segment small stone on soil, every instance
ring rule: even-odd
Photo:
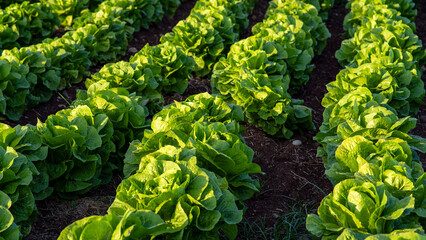
[[[138,52],[138,51],[135,47],[131,47],[130,49],[129,47],[129,51],[128,49],[129,53],[133,53],[134,54]]]
[[[298,140],[295,140],[291,143],[295,146],[299,146],[302,145],[302,141]]]

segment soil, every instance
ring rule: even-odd
[[[244,135],[246,142],[255,152],[255,157],[254,161],[260,165],[264,174],[255,176],[260,179],[262,186],[261,192],[245,202],[248,208],[245,214],[245,222],[251,223],[259,219],[264,219],[265,228],[273,227],[279,216],[290,211],[290,207],[295,203],[313,203],[314,208],[318,207],[324,196],[332,191],[332,186],[325,176],[322,160],[316,156],[317,143],[312,140],[317,131],[312,131],[302,135],[296,135],[290,140],[272,138],[259,129],[250,125],[244,125],[248,129]],[[111,183],[91,191],[83,198],[73,201],[50,199],[37,202],[39,213],[30,235],[24,239],[56,239],[62,229],[76,220],[92,215],[100,215],[105,214],[106,210],[113,200],[116,187],[122,180],[118,173]],[[321,100],[326,92],[326,84],[334,80],[341,68],[333,54],[338,50],[343,39],[343,19],[347,12],[343,4],[337,4],[329,11],[329,19],[326,24],[332,36],[328,41],[327,46],[321,55],[316,56],[313,61],[315,68],[307,85],[297,94],[292,97],[304,100],[306,105],[312,109],[313,121],[318,130],[322,122],[322,113],[324,109],[321,105]],[[153,45],[158,44],[160,37],[167,32],[181,19],[186,18],[196,1],[192,0],[184,2],[178,10],[174,18],[165,18],[162,23],[153,26],[149,29],[134,34],[134,39],[129,43],[128,53],[122,60],[127,60],[135,51],[140,49],[147,43]],[[50,101],[26,112],[18,124],[35,124],[38,118],[43,122],[48,115],[67,107],[69,102],[75,99],[75,93],[77,89],[84,89],[84,83],[80,83],[55,95]],[[206,91],[210,92],[210,81],[206,78],[196,77],[190,81],[186,94],[172,94],[164,96],[166,103],[183,100],[188,96]],[[426,1],[417,2],[418,14],[416,19],[417,33],[424,43],[426,40]],[[250,18],[250,27],[262,20],[268,6],[268,0],[260,0]],[[418,115],[418,124],[413,133],[426,138],[426,106],[422,106]],[[273,239],[270,237],[250,236],[250,239]],[[99,65],[90,69],[93,74],[103,66]],[[241,37],[247,37],[251,34],[248,28]],[[299,140],[303,143],[297,146],[293,144],[294,140]],[[4,121],[12,126],[17,123]],[[422,159],[426,159],[426,155],[421,155]],[[424,74],[422,79],[426,81]]]

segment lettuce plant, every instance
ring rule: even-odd
[[[62,38],[57,40],[50,39],[43,43],[27,47],[4,50],[1,57],[4,61],[1,61],[3,75],[3,100],[2,105],[3,114],[12,120],[19,120],[24,110],[28,108],[49,100],[54,92],[82,80],[83,76],[87,74],[90,62],[87,58],[88,52],[84,50],[83,46],[73,41]]]
[[[252,163],[254,151],[243,142],[238,135],[231,133],[223,123],[216,123],[210,124],[204,123],[194,123],[194,130],[190,133],[189,138],[188,147],[196,149],[196,155],[199,160],[199,166],[210,170],[214,172],[218,175],[226,178],[230,185],[229,188],[238,200],[246,200],[252,197],[254,193],[259,191],[260,185],[258,181],[251,178],[248,174],[262,173],[260,168],[257,164]]]
[[[161,67],[153,65],[151,59],[149,59],[143,64],[138,64],[121,61],[113,64],[107,64],[98,72],[91,76],[91,78],[86,80],[86,87],[88,88],[97,82],[103,82],[108,83],[110,88],[123,88],[130,92],[133,92],[145,99],[149,100],[147,104],[150,113],[157,111],[163,106],[164,100],[158,88],[161,81],[159,74],[161,71]]]
[[[417,14],[417,10],[415,8],[415,4],[413,0],[349,0],[346,6],[348,8],[350,8],[353,4],[357,4],[366,6],[367,5],[385,5],[389,8],[395,9],[401,13],[401,15],[407,18],[412,22],[414,22],[414,18],[415,18]]]
[[[155,67],[151,69],[152,68],[143,68],[147,65],[150,66],[152,62],[149,62],[144,66],[139,67],[134,64],[128,63],[130,62],[121,61],[120,62],[108,64],[101,68],[101,70],[93,75],[85,83],[87,88],[88,88],[95,83],[103,80],[104,81],[109,83],[110,87],[114,88],[119,87],[124,88],[130,92],[142,93],[147,87],[154,89],[158,87],[159,80],[155,79],[159,72],[159,69]]]
[[[229,1],[221,0],[207,1],[203,0],[197,2],[188,18],[179,22],[172,31],[161,38],[161,44],[169,43],[172,45],[180,47],[186,54],[194,59],[195,65],[192,70],[199,76],[204,76],[211,73],[214,63],[227,52],[231,44],[237,41],[239,35],[244,27],[248,27],[248,13],[251,12],[254,6],[255,0],[235,0]]]
[[[245,200],[250,198],[260,187],[258,181],[251,178],[249,174],[261,173],[260,167],[256,164],[252,163],[253,155],[253,150],[244,144],[238,135],[231,133],[223,123],[200,123],[193,124],[193,131],[186,133],[175,129],[162,132],[155,133],[147,131],[141,142],[138,141],[132,142],[124,161],[125,164],[124,169],[127,176],[133,173],[140,165],[139,158],[164,146],[171,145],[185,148],[194,149],[198,160],[198,166],[205,168],[222,177],[226,178],[230,185],[229,188],[238,200]]]
[[[51,59],[46,56],[42,51],[39,51],[38,46],[30,46],[32,47],[15,48],[11,50],[7,50],[3,51],[2,56],[10,62],[18,62],[23,65],[23,73],[26,73],[26,78],[29,83],[28,87],[29,91],[25,101],[23,104],[23,108],[28,107],[33,107],[41,102],[45,102],[51,98],[53,91],[58,89],[61,80],[59,73],[51,68]],[[18,114],[23,114],[20,111]]]
[[[181,47],[187,55],[193,57],[196,64],[194,70],[199,76],[204,76],[211,72],[214,63],[224,54],[225,48],[229,46],[237,40],[238,34],[232,30],[234,25],[231,18],[227,14],[227,10],[223,7],[220,9],[207,9],[193,13],[186,19],[178,23],[171,32],[161,37],[161,43],[165,43],[168,42],[174,45]]]
[[[148,29],[151,24],[156,22],[160,22],[166,12],[170,16],[173,14],[175,9],[180,5],[180,1],[172,0],[134,0],[130,1],[126,0],[108,0],[101,3],[97,11],[103,11],[106,9],[111,9],[112,11],[110,15],[113,19],[118,18],[121,20],[126,22],[126,25],[131,26],[136,30],[134,31],[139,31],[141,27]],[[76,25],[72,27],[76,30]],[[82,20],[86,17],[82,16]]]
[[[401,21],[411,27],[414,32],[415,30],[415,24],[409,19],[405,17],[401,16],[401,12],[384,4],[366,4],[365,6],[365,1],[353,1],[351,5],[351,11],[345,16],[344,23],[344,28],[348,35],[353,37],[357,29],[361,26],[365,26],[368,22],[373,21],[380,24],[380,25],[388,23],[392,21]]]
[[[319,131],[315,139],[321,143],[322,147],[318,148],[318,155],[323,157],[325,165],[328,166],[328,161],[333,161],[335,152],[338,146],[347,138],[359,135],[371,140],[377,140],[383,138],[396,137],[408,142],[410,146],[413,150],[425,152],[424,139],[407,133],[414,128],[416,124],[416,119],[408,117],[399,118],[393,108],[385,105],[381,106],[378,102],[373,99],[373,96],[367,88],[359,88],[346,95],[339,101],[336,104],[328,106],[324,112],[324,122]]]
[[[39,48],[44,54],[50,58],[51,64],[51,69],[56,71],[60,73],[61,82],[57,90],[61,90],[74,84],[82,81],[83,77],[89,75],[89,68],[92,63],[88,57],[90,54],[85,48],[83,44],[77,41],[71,39],[65,38],[61,38],[57,39],[46,39],[44,42],[47,44],[40,45]]]
[[[33,165],[30,170],[28,159],[22,156],[18,156],[18,153],[11,147],[4,148],[0,146],[0,159],[2,164],[0,166],[0,192],[3,194],[7,194],[11,199],[8,207],[13,216],[10,222],[14,222],[19,224],[23,224],[27,223],[24,230],[27,235],[30,229],[29,222],[30,218],[34,219],[36,212],[35,200],[29,187],[32,177],[33,171],[36,171]]]
[[[133,93],[131,94],[126,90],[122,88],[110,88],[110,83],[100,81],[90,86],[88,90],[77,92],[77,100],[73,101],[72,108],[84,105],[88,106],[94,114],[103,114],[107,115],[112,124],[114,129],[114,133],[112,137],[112,141],[116,146],[117,150],[115,156],[123,157],[129,145],[129,143],[143,133],[143,129],[146,127],[146,123],[145,119],[148,115],[148,111],[145,105],[148,101]]]
[[[306,84],[309,79],[309,75],[312,71],[314,66],[311,62],[314,56],[312,36],[307,32],[303,30],[303,23],[296,18],[286,15],[277,15],[279,16],[276,20],[269,18],[262,23],[255,25],[252,30],[255,35],[250,38],[259,38],[263,41],[273,42],[279,52],[271,52],[272,49],[268,49],[272,59],[267,58],[271,63],[278,62],[280,63],[284,61],[285,68],[284,71],[288,72],[290,79],[290,86],[289,91],[294,92],[299,89],[302,85]],[[240,43],[248,45],[245,51],[237,52],[233,52],[232,54],[251,54],[247,48],[253,48],[253,50],[262,49],[263,47],[256,44],[246,44],[244,40],[239,42]],[[234,57],[230,53],[227,58]],[[274,71],[273,67],[271,70]],[[264,44],[268,46],[269,44]]]
[[[402,139],[407,142],[413,150],[424,152],[426,150],[424,146],[425,142],[423,138],[407,134],[414,127],[416,123],[415,119],[407,117],[399,119],[392,111],[382,107],[371,107],[354,119],[348,119],[337,127],[336,136],[327,136],[321,142],[322,146],[318,150],[318,155],[323,157],[325,165],[328,166],[328,162],[333,161],[335,152],[338,146],[340,146],[343,140],[355,136],[363,136],[370,140],[376,140],[382,138],[393,138],[393,137]]]
[[[315,140],[320,141],[327,136],[332,136],[336,135],[336,130],[339,124],[344,123],[348,119],[354,119],[358,118],[359,114],[367,108],[374,106],[379,106],[378,102],[382,102],[383,96],[381,95],[373,95],[369,89],[365,87],[360,87],[355,89],[351,92],[343,96],[339,99],[323,99],[322,104],[325,108],[323,115],[323,122],[320,127],[320,131],[317,135]],[[380,106],[385,107],[392,111],[395,111],[387,105],[383,104]]]
[[[364,179],[371,182],[383,182],[386,190],[396,198],[401,199],[413,194],[415,198],[415,212],[421,217],[425,218],[426,205],[424,205],[425,197],[425,192],[424,185],[426,178],[423,168],[416,154],[412,152],[408,143],[402,139],[394,138],[380,139],[376,141],[371,141],[361,136],[356,136],[345,139],[336,151],[336,157],[334,162],[328,162],[326,173],[328,178],[335,184],[345,179],[351,178]]]
[[[358,52],[352,60],[352,64],[347,65],[353,67],[359,66],[366,63],[375,63],[383,65],[383,68],[390,69],[400,69],[396,71],[396,76],[402,73],[407,74],[406,71],[410,71],[414,78],[420,78],[422,72],[419,68],[418,61],[415,61],[413,55],[410,51],[404,51],[400,48],[391,46],[389,43],[372,42],[367,44],[363,44],[362,48]]]
[[[50,115],[44,123],[39,121],[37,124],[37,133],[41,138],[43,143],[49,147],[49,153],[45,161],[35,163],[41,175],[37,184],[45,188],[40,187],[37,196],[38,199],[42,199],[50,195],[54,189],[60,197],[71,198],[86,192],[92,188],[104,183],[108,182],[112,175],[111,171],[113,167],[108,161],[110,153],[115,151],[115,145],[110,141],[114,131],[111,122],[106,114],[94,114],[88,106],[79,106],[73,109],[68,109],[60,111],[54,115]]]
[[[206,9],[211,9],[213,10],[218,9],[219,12],[224,7],[227,11],[227,15],[231,17],[232,21],[236,23],[233,27],[235,33],[242,33],[243,30],[248,27],[249,23],[248,16],[252,11],[254,7],[257,0],[230,0],[232,1],[224,0],[199,0],[195,5],[192,12],[197,12],[202,11]]]
[[[46,146],[44,146],[31,125],[23,126],[18,125],[13,128],[8,125],[2,123],[0,126],[0,145],[4,148],[11,147],[16,150],[20,158],[25,158],[29,161],[23,160],[18,160],[21,162],[28,162],[29,166],[31,166],[31,162],[40,161],[44,160],[46,158],[48,150]]]
[[[188,97],[184,102],[175,102],[167,106],[161,111],[154,115],[152,121],[151,126],[152,132],[161,132],[173,129],[181,130],[187,132],[193,130],[192,125],[197,122],[220,122],[224,124],[236,134],[242,134],[246,129],[240,126],[238,128],[236,123],[245,120],[241,106],[226,103],[223,98],[213,96],[207,93],[201,93]]]
[[[6,116],[10,119],[14,120],[18,120],[22,114],[25,109],[25,101],[26,97],[29,92],[30,83],[25,76],[28,72],[28,67],[18,62],[10,62],[6,59],[0,56],[0,106],[1,114]]]
[[[360,87],[366,87],[371,90],[373,95],[381,95],[384,97],[381,103],[388,104],[396,110],[402,116],[406,116],[412,113],[417,114],[419,107],[419,105],[423,103],[422,99],[425,93],[423,81],[413,76],[412,72],[403,72],[399,74],[400,67],[389,65],[389,69],[387,69],[382,65],[374,63],[367,63],[355,68],[346,68],[338,73],[336,80],[326,85],[328,92],[325,96],[322,102],[328,104],[341,98],[352,91]]]
[[[356,55],[351,66],[360,66],[369,63],[380,64],[382,69],[390,74],[395,79],[397,84],[404,89],[405,88],[409,90],[410,95],[408,99],[410,102],[409,111],[415,114],[418,110],[418,104],[423,104],[422,99],[425,93],[424,84],[421,77],[423,70],[419,68],[417,60],[415,62],[411,52],[403,51],[401,49],[391,46],[387,43],[380,43],[375,42],[363,45],[363,47]],[[406,114],[407,107],[401,108],[395,106],[399,112]]]
[[[426,55],[426,50],[422,50],[422,44],[418,37],[409,26],[402,21],[393,21],[384,24],[370,21],[365,25],[361,27],[355,32],[354,37],[343,41],[340,49],[335,53],[336,57],[341,65],[344,66],[352,63],[358,52],[367,44],[374,42],[382,44],[387,43],[392,47],[399,48],[403,52],[409,52],[413,57],[412,61],[416,64],[418,70],[423,63]]]
[[[284,60],[287,55],[282,46],[274,41],[268,41],[252,36],[233,45],[227,59],[223,58],[215,65],[211,83],[214,94],[219,93],[224,96],[227,101],[243,107],[247,121],[260,127],[269,134],[288,138],[292,136],[294,130],[311,128],[312,126],[310,109],[302,106],[300,101],[292,101],[287,91],[289,84],[289,76],[284,75],[287,69],[287,65]]]
[[[38,1],[36,0],[1,0],[0,4],[0,8],[5,8],[14,3],[23,3],[24,1],[28,1],[29,3],[33,3]]]
[[[266,22],[262,23],[268,25],[274,25],[271,23],[268,24],[268,21],[274,21],[278,24],[284,24],[287,22],[282,19],[283,15],[289,16],[300,19],[303,23],[303,27],[302,27],[305,32],[310,33],[315,51],[316,54],[320,54],[325,47],[327,40],[331,35],[321,18],[318,15],[318,10],[312,5],[303,1],[291,1],[275,0],[271,2],[271,3],[265,16]],[[299,40],[295,40],[296,44],[302,42]],[[252,32],[256,35],[255,31]],[[300,23],[296,25],[300,25]]]
[[[297,58],[298,49],[292,46],[287,46],[289,54],[284,49],[284,47],[274,41],[269,41],[252,36],[236,43],[232,46],[227,58],[222,58],[215,66],[213,73],[211,82],[212,88],[212,92],[215,94],[221,93],[227,100],[231,100],[231,94],[235,92],[233,82],[239,79],[244,80],[241,75],[255,75],[255,78],[259,78],[261,85],[269,85],[272,91],[285,96],[290,84],[290,77],[286,61],[286,57],[294,58],[293,63]],[[283,32],[282,39],[290,39],[296,37],[290,33],[286,35]],[[268,77],[271,80],[267,81]]]
[[[190,73],[194,67],[195,63],[192,57],[187,56],[181,48],[174,45],[169,42],[168,42],[154,46],[145,45],[144,48],[132,57],[129,62],[135,64],[143,66],[147,63],[160,67],[161,71],[158,75],[162,77],[159,80],[159,90],[162,90],[166,92],[176,92],[183,94],[188,85],[188,81],[192,76]]]
[[[53,11],[59,15],[59,18],[62,26],[70,26],[72,23],[74,18],[78,17],[82,11],[86,10],[89,6],[89,2],[94,1],[92,0],[58,0],[60,1],[54,0],[40,0],[40,2],[44,5],[48,6]]]
[[[181,3],[181,2],[185,2],[187,0],[160,0],[161,6],[166,16],[168,16],[172,17],[177,9],[178,9]],[[143,3],[142,1],[141,3]]]
[[[118,216],[109,214],[102,216],[92,216],[76,221],[64,229],[57,240],[89,240],[100,236],[103,239],[124,239],[128,238],[133,239],[143,239],[149,236],[167,232],[168,225],[159,215],[152,211],[148,210],[143,210],[135,211],[127,210],[123,216]]]
[[[150,210],[159,215],[167,224],[163,226],[163,231],[151,235],[167,235],[176,239],[209,238],[218,238],[220,229],[233,239],[236,234],[236,224],[241,221],[243,212],[237,207],[235,196],[228,190],[226,178],[222,178],[207,170],[199,167],[195,150],[182,149],[171,146],[167,146],[141,158],[139,171],[122,182],[117,189],[116,199],[108,210],[109,214],[121,216],[125,214],[127,210]]]
[[[312,214],[308,215],[306,226],[311,233],[324,239],[344,239],[345,229],[349,229],[355,233],[373,235],[375,234],[390,233],[396,230],[403,230],[406,228],[421,228],[417,221],[411,221],[405,225],[400,222],[414,209],[414,199],[411,195],[401,199],[394,198],[386,189],[382,182],[376,182],[375,184],[357,179],[348,179],[341,182],[334,187],[333,192],[323,199],[318,210],[318,215]]]
[[[326,21],[328,18],[328,13],[330,8],[334,5],[335,1],[336,0],[303,0],[304,3],[307,3],[313,5],[317,9],[318,13],[318,15],[323,19],[321,20]]]

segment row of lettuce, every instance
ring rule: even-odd
[[[312,4],[297,0],[292,1],[272,0],[264,21],[255,25],[252,29],[253,36],[238,42],[232,46],[227,58],[221,58],[214,68],[211,80],[213,94],[221,95],[229,102],[243,107],[247,121],[256,126],[260,127],[267,133],[277,137],[290,138],[295,131],[303,131],[313,128],[311,109],[304,106],[301,100],[292,99],[290,94],[299,90],[309,79],[309,75],[315,66],[311,62],[315,54],[320,54],[326,45],[326,41],[330,36],[329,32],[318,13],[318,9]],[[320,9],[321,13],[329,9]]]
[[[318,155],[322,157],[326,170],[325,174],[335,186],[332,193],[323,199],[318,209],[318,215],[310,214],[307,219],[307,228],[311,233],[324,239],[425,239],[426,213],[426,176],[417,152],[426,152],[426,140],[409,133],[416,125],[416,119],[409,116],[417,113],[425,93],[421,67],[426,61],[426,51],[422,49],[422,44],[415,32],[414,19],[417,13],[414,2],[410,0],[393,1],[389,0],[352,0],[346,5],[352,11],[345,17],[344,27],[351,38],[343,41],[341,47],[336,53],[336,57],[345,69],[341,70],[334,81],[327,85],[328,92],[322,100],[322,104],[325,108],[323,115],[324,122],[315,138],[322,146],[318,150]]]
[[[199,1],[188,18],[178,23],[172,32],[163,36],[161,45],[152,47],[147,45],[132,59],[133,63],[123,62],[108,65],[85,82],[89,90],[79,92],[76,101],[67,109],[50,116],[44,123],[38,122],[37,126],[13,127],[2,124],[3,171],[0,179],[2,195],[2,219],[8,219],[0,224],[0,236],[6,239],[18,239],[29,232],[29,226],[36,216],[35,200],[40,200],[52,195],[64,198],[74,198],[111,179],[113,169],[123,169],[124,164],[123,159],[130,142],[136,139],[144,139],[144,129],[149,128],[149,123],[145,120],[148,115],[157,111],[163,106],[162,91],[184,91],[192,71],[202,74],[208,74],[215,60],[222,56],[233,42],[237,41],[239,33],[248,25],[248,13],[252,11],[255,1]],[[239,134],[243,131],[235,120],[229,126],[223,123],[231,132],[229,134],[216,125],[208,126],[202,131],[216,131],[208,141],[200,135],[200,153],[209,161],[218,162],[215,166],[203,166],[206,168],[217,169],[218,176],[205,169],[196,170],[194,157],[190,157],[191,167],[178,166],[185,170],[184,175],[176,175],[177,179],[189,178],[182,183],[192,195],[186,195],[179,201],[176,214],[183,208],[188,216],[188,221],[183,221],[178,214],[175,225],[161,226],[162,231],[152,233],[157,235],[174,226],[168,233],[175,235],[183,234],[187,226],[199,223],[198,228],[202,231],[213,230],[212,227],[226,231],[232,237],[235,233],[235,223],[241,214],[241,201],[253,193],[243,193],[239,189],[252,188],[251,192],[257,190],[258,184],[247,176],[250,171],[260,172],[259,166],[248,163],[254,170],[240,169],[231,164],[235,157],[251,162],[253,153],[242,142]],[[164,206],[165,215],[160,215],[165,222],[170,222],[172,215],[166,208],[170,207],[168,200],[161,203],[157,202],[168,196],[182,192],[180,188],[164,194],[155,201],[159,210]],[[212,115],[216,116],[230,107],[209,96],[202,96],[200,102],[211,101]],[[188,213],[186,204],[195,200],[195,196],[205,208],[194,206]],[[191,177],[205,180],[206,185],[188,185]],[[137,216],[144,218],[147,209],[132,214],[131,220]],[[188,140],[184,152],[195,154],[188,144],[192,142]],[[237,113],[227,114],[236,118],[243,118],[237,108]],[[198,108],[194,108],[194,119],[200,118]],[[127,174],[137,169],[133,166],[125,168]],[[226,187],[227,182],[234,184],[232,192]],[[216,158],[209,159],[213,151],[217,151]],[[245,159],[237,149],[247,153]],[[232,149],[226,150],[226,144],[232,144]],[[224,137],[223,142],[217,142],[219,136]],[[239,132],[232,132],[234,124]],[[196,220],[192,220],[195,215],[202,216]],[[223,171],[232,176],[227,179]],[[158,221],[158,216],[154,216],[151,220]],[[194,174],[190,174],[186,170],[194,170]],[[148,180],[149,184],[154,183],[154,179]],[[169,171],[175,171],[176,164]],[[92,239],[88,232],[87,239]]]
[[[47,38],[42,43],[26,47],[4,50],[0,57],[0,114],[12,120],[19,120],[25,110],[50,99],[53,93],[80,81],[89,74],[88,68],[95,63],[114,60],[126,53],[128,42],[134,31],[138,31],[141,27],[148,28],[149,24],[159,22],[165,14],[172,15],[181,2],[177,0],[136,0],[132,1],[122,0],[104,0],[94,12],[87,11],[73,21],[72,30],[65,33],[62,37],[53,39]]]
[[[94,11],[102,1],[100,0],[82,0],[62,1],[42,0],[37,2],[33,1],[25,1],[21,3],[16,3],[8,5],[5,9],[0,9],[0,51],[17,47],[22,47],[32,45],[40,42],[46,38],[51,37],[60,26],[71,26],[73,19],[81,15],[85,11]]]
[[[41,3],[34,3],[24,2],[20,4],[16,3],[10,5],[6,8],[0,10],[0,52],[4,49],[10,49],[16,47],[27,46],[31,44],[40,42],[46,38],[52,36],[60,24],[59,16],[53,12],[51,8]]]

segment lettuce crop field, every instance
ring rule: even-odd
[[[87,0],[66,1],[36,0],[18,1],[0,0],[0,239],[10,240],[79,239],[364,239],[426,239],[426,103],[424,83],[426,79],[426,0]]]

